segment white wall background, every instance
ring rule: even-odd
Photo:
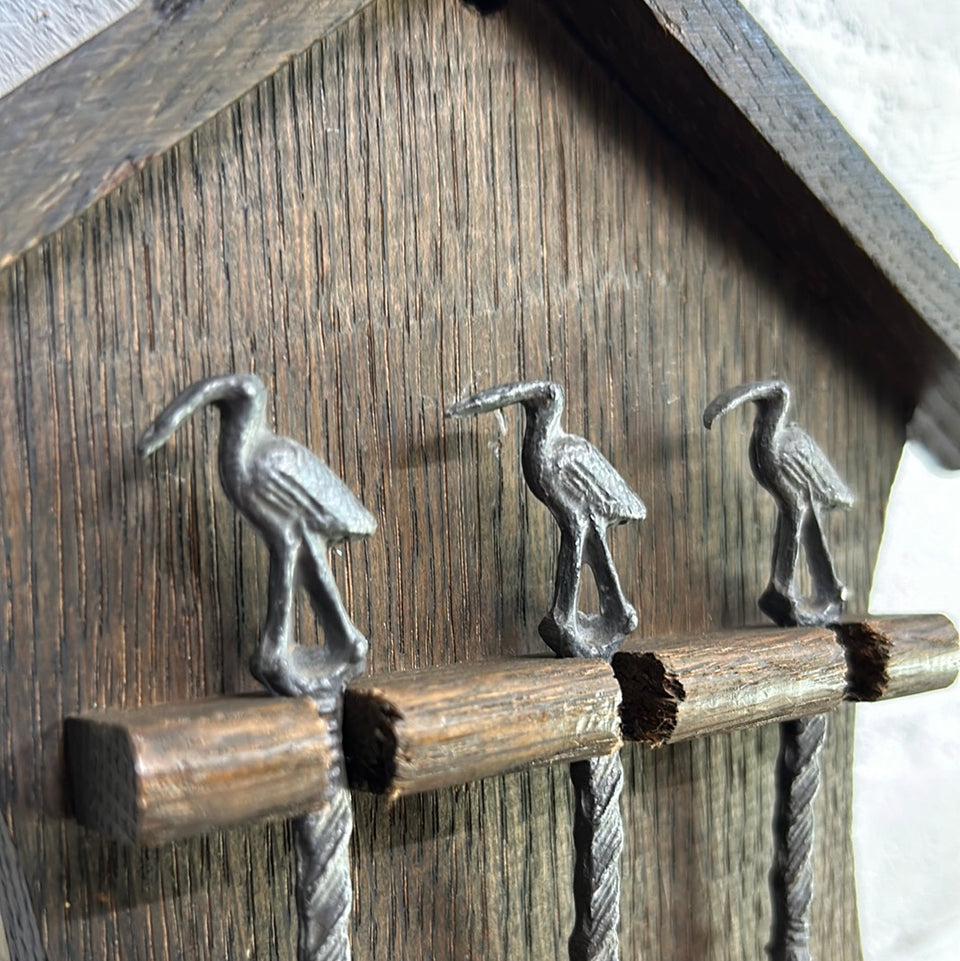
[[[740,0],[922,218],[954,259],[960,262],[960,0]],[[857,717],[854,826],[858,896],[865,961],[954,961],[960,957],[960,685],[947,691],[861,707]],[[941,473],[918,445],[907,443],[892,492],[869,607],[877,613],[941,611],[960,624],[960,473]]]

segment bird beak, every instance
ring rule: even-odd
[[[786,385],[781,381],[771,380],[744,384],[728,389],[719,395],[707,405],[703,413],[703,423],[705,428],[710,429],[715,421],[720,417],[746,402],[768,399],[773,395],[784,395],[787,391]]]
[[[516,403],[522,402],[544,394],[550,385],[540,382],[521,382],[512,384],[499,386],[482,391],[467,397],[451,405],[444,413],[449,417],[462,417],[489,412]]]
[[[144,460],[151,455],[163,444],[164,440],[159,437],[154,425],[151,425],[143,434],[138,442],[136,449],[139,458]]]
[[[209,404],[224,400],[253,400],[263,392],[263,385],[255,375],[239,375],[233,374],[212,377],[193,384],[180,393],[155,419],[142,435],[137,446],[138,455],[142,458],[148,457],[167,442],[180,425],[200,409]]]

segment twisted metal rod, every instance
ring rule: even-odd
[[[328,730],[329,744],[334,760],[329,773],[330,781],[327,803],[319,810],[293,819],[293,832],[296,855],[296,900],[298,915],[298,961],[351,961],[350,922],[352,903],[352,886],[349,856],[349,844],[353,825],[351,796],[347,787],[341,747],[342,699],[338,700],[332,711],[322,711],[329,719]]]
[[[352,829],[352,813],[349,792],[342,787],[337,789],[328,805],[320,811],[302,816],[294,820],[294,836],[297,858],[296,900],[298,912],[298,961],[350,961],[349,925],[352,897],[349,857],[349,842]]]
[[[811,961],[810,940],[810,912],[813,896],[813,860],[814,820],[813,803],[820,785],[820,757],[827,731],[827,719],[824,714],[781,723],[781,740],[776,772],[777,797],[774,821],[775,854],[770,877],[773,917],[771,943],[766,947],[771,961]]]
[[[575,793],[574,838],[575,855],[574,890],[575,922],[568,944],[570,961],[615,961],[619,958],[620,864],[623,847],[623,827],[619,804],[623,783],[623,768],[619,751],[607,756],[571,763],[570,771]]]

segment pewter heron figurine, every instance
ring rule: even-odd
[[[368,642],[348,618],[327,560],[328,547],[375,531],[376,521],[326,465],[296,441],[276,435],[264,425],[265,389],[259,378],[250,374],[216,376],[190,386],[163,410],[141,438],[137,449],[144,459],[162,446],[188,417],[209,404],[218,407],[221,417],[219,472],[226,496],[267,542],[270,558],[267,612],[261,640],[250,666],[254,674],[273,694],[311,697],[328,720],[331,759],[327,803],[319,810],[293,819],[293,832],[297,857],[298,961],[350,961],[349,922],[352,899],[349,858],[352,812],[343,761],[340,732],[345,684],[363,671]],[[298,585],[305,587],[325,636],[323,646],[304,647],[292,641],[294,605]]]
[[[447,416],[461,417],[496,410],[516,402],[525,406],[526,422],[521,458],[524,476],[533,494],[549,508],[560,529],[561,540],[557,563],[553,608],[538,625],[541,636],[560,657],[601,657],[608,660],[638,623],[637,613],[623,595],[605,536],[610,526],[645,519],[645,505],[598,450],[581,437],[565,433],[559,426],[565,400],[561,386],[548,382],[523,382],[484,390],[449,407]],[[607,756],[574,762],[570,768],[576,801],[573,827],[575,856],[574,887],[575,923],[568,942],[569,961],[617,961],[619,955],[620,861],[624,842],[619,806],[624,774],[619,751]],[[584,561],[591,567],[599,595],[600,614],[587,615],[577,609]]]
[[[374,533],[377,523],[339,478],[317,457],[294,440],[276,435],[264,425],[266,391],[258,376],[247,374],[214,377],[190,386],[162,411],[140,439],[137,451],[144,459],[163,446],[183,422],[203,407],[213,404],[220,412],[219,473],[226,496],[267,542],[270,557],[267,614],[260,645],[250,664],[255,676],[273,692],[290,696],[317,693],[316,686],[331,694],[362,671],[368,643],[347,615],[327,560],[328,547]],[[305,648],[292,642],[291,635],[297,583],[304,585],[324,632],[325,646]]]
[[[784,381],[771,380],[737,386],[719,395],[704,410],[703,421],[708,430],[718,417],[747,401],[755,402],[757,411],[749,447],[750,464],[757,480],[775,499],[778,509],[770,582],[758,602],[761,609],[780,626],[828,624],[840,615],[846,595],[836,574],[824,532],[823,513],[837,507],[850,508],[853,496],[817,445],[798,425],[786,421],[790,392]],[[774,862],[770,874],[773,925],[767,951],[771,961],[812,961],[810,942],[813,877],[814,802],[820,783],[820,756],[828,728],[825,714],[782,722],[777,770],[774,827]],[[807,602],[799,597],[795,581],[801,545],[813,580],[813,595]]]
[[[584,438],[564,432],[559,425],[564,407],[564,392],[557,383],[533,381],[499,386],[469,396],[448,408],[446,416],[461,417],[488,412],[518,403],[524,405],[526,423],[521,455],[524,478],[533,494],[547,506],[560,528],[561,539],[557,562],[553,606],[538,627],[543,640],[560,656],[600,657],[608,660],[638,622],[636,610],[624,597],[607,541],[607,528],[631,521],[642,521],[647,513],[644,504],[601,453]],[[584,561],[591,567],[599,595],[599,614],[586,614],[577,609]]]
[[[791,391],[781,380],[768,380],[734,387],[718,395],[704,410],[703,423],[708,430],[719,417],[748,401],[756,405],[757,411],[749,447],[750,464],[755,478],[773,497],[778,508],[770,582],[758,602],[761,609],[778,624],[820,624],[840,616],[845,598],[845,590],[836,573],[825,535],[824,513],[836,508],[850,509],[855,498],[815,442],[794,423],[786,421]],[[807,603],[799,596],[796,580],[801,545],[813,583],[813,594]]]

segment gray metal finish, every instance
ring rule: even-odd
[[[560,656],[598,657],[609,660],[638,622],[637,613],[622,591],[606,538],[608,527],[632,521],[642,521],[647,513],[644,504],[597,449],[582,437],[564,432],[560,426],[565,396],[559,384],[548,382],[521,382],[487,389],[449,406],[446,416],[461,417],[493,411],[512,404],[522,404],[527,417],[521,457],[524,477],[532,493],[548,507],[560,530],[561,540],[557,562],[553,605],[538,627],[542,638]],[[599,596],[599,613],[589,615],[577,609],[584,561],[591,567]]]
[[[759,600],[759,607],[779,626],[824,625],[839,618],[845,597],[844,588],[836,574],[824,533],[823,513],[837,507],[849,508],[855,499],[818,446],[798,425],[786,421],[790,392],[784,381],[771,380],[738,386],[721,393],[704,410],[703,421],[708,430],[717,418],[748,400],[756,404],[757,412],[749,447],[750,465],[757,480],[776,500],[778,511],[770,582]],[[782,723],[776,778],[774,829],[774,860],[770,875],[773,923],[767,953],[772,961],[811,961],[810,918],[814,884],[812,856],[815,826],[812,807],[820,784],[820,757],[827,733],[825,714]],[[799,597],[796,578],[801,545],[814,584],[811,598]]]
[[[609,660],[638,622],[636,611],[623,594],[606,539],[609,526],[645,519],[645,505],[598,450],[583,438],[563,431],[559,425],[565,401],[562,387],[552,382],[523,382],[491,388],[461,400],[447,409],[447,416],[460,417],[487,412],[520,402],[526,411],[526,423],[521,457],[524,477],[532,493],[548,507],[560,530],[561,542],[558,555],[553,606],[538,626],[541,636],[560,657],[591,657]],[[575,921],[568,945],[570,961],[616,961],[619,957],[620,867],[623,845],[623,828],[619,805],[623,781],[622,761],[618,752],[608,756],[571,764],[576,806],[574,821],[575,872],[573,881]],[[584,561],[591,567],[599,596],[599,614],[580,612],[578,602]]]
[[[250,374],[219,376],[191,385],[163,410],[141,438],[137,451],[145,458],[161,447],[187,418],[206,405],[217,406],[221,415],[219,471],[225,493],[241,514],[257,528],[270,552],[268,606],[261,640],[250,666],[255,675],[275,695],[310,696],[331,722],[332,758],[328,804],[320,811],[297,818],[293,825],[297,853],[298,961],[346,961],[350,958],[349,917],[352,897],[348,848],[353,821],[340,741],[344,687],[364,670],[367,642],[346,613],[326,558],[329,546],[373,533],[377,522],[329,468],[304,447],[265,428],[265,391],[260,379]],[[324,645],[304,648],[291,638],[297,586],[304,586],[324,632]]]
[[[4,817],[0,815],[0,961],[46,961],[46,955],[42,944],[37,921],[26,880],[20,867],[18,857]]]
[[[788,386],[781,380],[769,380],[734,387],[720,394],[704,409],[703,424],[709,429],[719,417],[749,400],[756,405],[757,411],[749,447],[750,464],[757,481],[773,496],[778,508],[770,582],[758,602],[761,609],[778,625],[818,625],[834,620],[841,614],[846,592],[836,573],[826,540],[824,514],[835,508],[850,508],[855,498],[815,442],[794,423],[786,421],[790,395]],[[801,545],[813,583],[813,593],[808,599],[799,595],[796,580]]]
[[[270,552],[268,607],[261,642],[250,664],[254,675],[274,693],[290,696],[308,695],[325,704],[338,697],[344,685],[362,672],[368,642],[348,618],[327,560],[328,548],[344,541],[368,536],[376,530],[376,521],[337,476],[311,452],[293,440],[276,435],[264,425],[265,391],[260,379],[250,374],[218,376],[192,385],[167,406],[144,433],[137,448],[144,459],[166,443],[179,426],[200,408],[213,404],[220,412],[219,474],[226,495],[245,518],[260,532]],[[305,648],[292,642],[294,603],[298,583],[305,587],[324,632],[325,646]]]
[[[820,757],[826,737],[828,720],[826,715],[816,715],[781,723],[779,752],[776,770],[776,796],[773,826],[774,842],[774,858],[769,877],[772,907],[772,929],[767,951],[770,961],[811,961],[810,936],[810,915],[814,890],[814,877],[812,856],[815,827],[813,804],[819,789],[821,777]]]
[[[623,846],[623,825],[620,806],[624,777],[621,755],[619,751],[609,755],[572,763],[570,769],[575,801],[573,825],[575,858],[574,895],[575,920],[568,944],[569,961],[619,961],[619,930],[621,885],[620,870]]]

